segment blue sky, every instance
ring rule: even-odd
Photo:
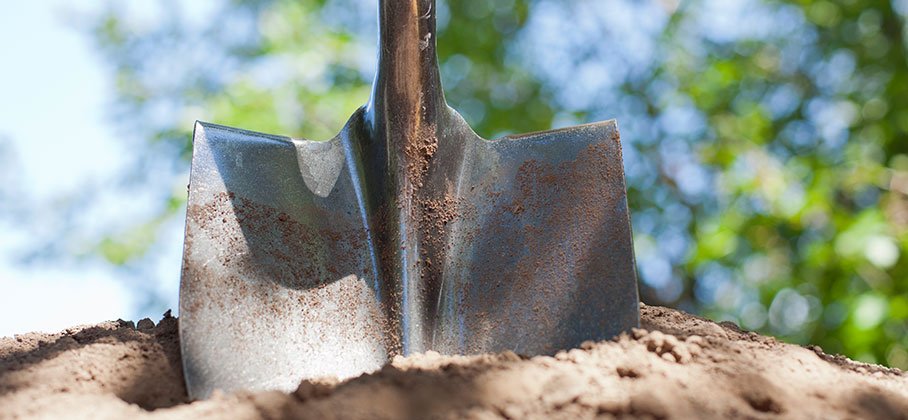
[[[112,268],[96,261],[23,265],[17,263],[16,255],[31,242],[33,227],[42,225],[41,217],[54,217],[51,207],[57,197],[78,194],[79,186],[87,182],[104,182],[115,174],[122,163],[120,156],[127,152],[116,139],[112,124],[105,120],[105,105],[113,93],[106,70],[93,51],[90,41],[77,27],[78,17],[90,12],[93,2],[49,0],[37,2],[18,2],[0,15],[0,49],[4,58],[0,83],[0,141],[10,142],[15,166],[11,181],[0,178],[0,182],[17,184],[29,216],[35,218],[25,223],[0,220],[0,336],[36,330],[55,331],[74,325],[110,319],[160,315],[138,313],[134,297]],[[178,279],[179,253],[178,249],[170,268]],[[176,292],[169,303],[176,306]]]

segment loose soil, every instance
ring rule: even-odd
[[[119,321],[77,327],[55,334],[30,333],[0,339],[0,418],[241,418],[588,418],[592,417],[691,418],[908,418],[908,373],[824,354],[819,348],[792,345],[742,330],[730,323],[717,323],[663,307],[641,306],[642,328],[609,341],[584,343],[580,348],[561,352],[552,357],[525,357],[512,353],[472,356],[443,356],[433,353],[396,358],[380,371],[340,383],[329,380],[303,382],[294,394],[272,392],[217,394],[208,400],[191,402],[187,399],[181,371],[176,318],[167,315],[157,324],[146,318],[138,323]]]

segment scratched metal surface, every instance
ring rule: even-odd
[[[216,126],[200,124],[196,126],[180,296],[180,320],[182,353],[188,388],[195,397],[206,395],[215,388],[226,390],[271,388],[291,390],[301,377],[328,376],[352,376],[381,366],[387,358],[382,312],[374,289],[377,279],[370,258],[368,240],[342,150],[336,143],[303,143]],[[341,165],[331,165],[312,178],[328,183],[322,194],[306,183],[305,159],[335,160]]]
[[[325,376],[350,377],[379,368],[393,355],[434,350],[445,353],[475,353],[510,349],[523,354],[547,354],[591,340],[607,338],[639,324],[637,286],[619,135],[614,121],[488,141],[477,136],[458,113],[445,104],[436,62],[434,0],[407,2],[381,0],[379,69],[369,103],[355,113],[338,136],[326,142],[290,139],[199,122],[195,129],[180,301],[180,330],[184,370],[191,397],[203,398],[216,389],[294,389],[301,379]]]

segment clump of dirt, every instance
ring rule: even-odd
[[[444,197],[431,199],[417,199],[421,206],[422,220],[419,226],[424,229],[423,233],[427,239],[436,238],[443,238],[447,225],[458,217],[458,204],[456,199],[450,194],[445,194]]]
[[[437,129],[434,123],[420,128],[416,133],[412,133],[404,146],[404,153],[407,159],[407,174],[410,182],[417,190],[423,186],[424,179],[430,167],[431,161],[438,149]]]
[[[839,356],[828,356],[816,347],[801,347],[742,330],[730,323],[719,324],[667,308],[641,306],[642,327],[608,341],[584,343],[580,348],[561,351],[553,356],[528,357],[509,352],[471,356],[444,356],[433,352],[394,359],[379,371],[342,382],[330,380],[304,381],[294,393],[260,392],[217,394],[207,400],[188,403],[181,374],[176,319],[167,316],[157,324],[145,319],[137,325],[122,321],[72,328],[57,334],[26,334],[0,340],[0,418],[38,416],[47,417],[250,418],[558,418],[625,417],[666,418],[742,417],[747,418],[908,418],[908,374],[899,370],[855,362]]]

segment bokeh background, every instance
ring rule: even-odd
[[[676,307],[798,343],[809,343],[862,360],[908,369],[908,89],[908,0],[558,0],[438,0],[439,56],[447,98],[483,136],[489,137],[617,118],[621,129],[643,301]],[[191,131],[195,119],[315,140],[331,138],[368,95],[376,64],[376,0],[245,0],[49,1],[7,3],[0,17],[0,327],[0,336],[33,330],[52,330],[105,319],[155,317],[176,306]]]

